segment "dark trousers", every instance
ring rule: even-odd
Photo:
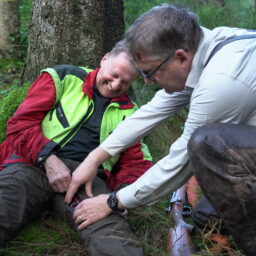
[[[64,218],[69,222],[72,220],[73,208],[64,203],[64,195],[54,193],[49,183],[46,175],[40,168],[18,164],[7,167],[0,172],[0,244],[14,237],[22,227],[37,217],[43,210],[52,206],[53,210],[60,216]],[[122,214],[113,213],[107,217],[89,226],[78,233],[83,242],[88,253],[94,256],[112,256],[119,255],[127,256],[134,255],[143,256],[143,249],[138,245],[138,241],[132,232],[128,223]],[[108,193],[109,191],[102,179],[96,178],[93,184],[93,192],[95,196],[102,193]],[[72,171],[80,164],[74,161],[66,160],[65,163]],[[86,198],[85,194],[82,190],[79,194],[79,198]]]
[[[248,256],[252,256],[256,255],[256,127],[243,125],[221,124],[214,124],[204,126],[196,130],[189,141],[188,148],[189,153],[196,177],[205,195],[224,222],[225,226],[234,237],[236,242],[244,251]]]

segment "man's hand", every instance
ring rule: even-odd
[[[112,211],[108,206],[107,204],[108,194],[103,194],[92,198],[86,199],[79,203],[78,205],[75,209],[73,217],[75,221],[75,222],[78,226],[78,230],[82,230],[83,229],[89,225],[94,223],[104,218],[109,215]]]
[[[72,176],[72,180],[69,187],[65,198],[65,202],[69,203],[71,202],[74,195],[77,191],[80,186],[84,184],[85,184],[85,188],[87,196],[89,197],[93,197],[92,190],[92,183],[94,179],[97,174],[98,168],[98,166],[112,156],[106,152],[106,151],[99,147],[96,148],[96,149],[91,152],[88,156],[78,167],[73,173]]]
[[[77,191],[80,186],[84,184],[85,184],[85,188],[87,196],[89,197],[93,197],[92,190],[92,184],[94,179],[97,174],[98,165],[95,165],[93,161],[90,160],[90,158],[86,158],[78,167],[72,174],[72,179],[69,187],[67,192],[65,201],[69,203],[71,202],[74,195]]]
[[[50,155],[45,162],[44,166],[46,171],[47,176],[50,184],[55,192],[62,193],[67,191],[71,181],[71,172],[67,166],[55,155]]]

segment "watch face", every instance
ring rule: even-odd
[[[113,199],[115,198],[110,198],[110,204],[113,208],[114,207],[117,205],[117,200]]]
[[[116,197],[116,192],[112,192],[112,194],[111,192],[107,201],[108,206],[113,210],[117,210],[118,208],[118,201]]]

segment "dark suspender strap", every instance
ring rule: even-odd
[[[243,39],[249,39],[256,38],[256,34],[249,34],[247,35],[235,36],[228,39],[224,41],[223,41],[217,45],[215,47],[211,53],[209,57],[204,66],[205,68],[206,66],[210,60],[216,53],[218,51],[223,47],[228,44],[235,41]]]

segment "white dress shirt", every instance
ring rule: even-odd
[[[226,45],[213,56],[205,68],[204,65],[215,46],[222,41],[236,35],[249,34],[254,33],[243,29],[221,27],[213,30],[203,28],[203,37],[200,42],[192,63],[188,77],[185,84],[185,91],[169,94],[162,90],[158,91],[152,100],[137,111],[123,122],[117,128],[100,146],[110,154],[115,155],[119,153],[144,136],[163,121],[173,115],[185,105],[190,104],[188,117],[185,123],[183,134],[172,144],[168,155],[159,161],[134,183],[118,192],[121,203],[128,208],[154,203],[162,197],[181,186],[192,174],[187,151],[187,144],[190,137],[196,128],[208,123],[237,123],[252,125],[256,126],[256,39],[245,39],[236,41]]]

